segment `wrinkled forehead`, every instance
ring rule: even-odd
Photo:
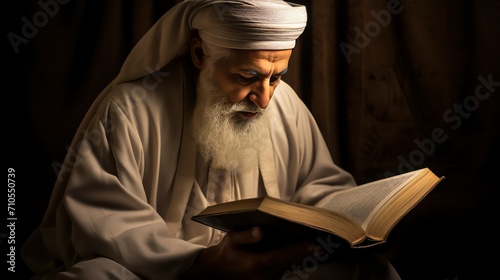
[[[292,53],[292,49],[278,50],[248,50],[232,49],[229,54],[229,58],[235,61],[244,63],[246,62],[261,61],[265,61],[273,63],[285,60],[288,61]]]
[[[227,3],[214,2],[215,4],[206,6],[192,15],[191,26],[198,31],[199,36],[208,43],[221,47],[233,49],[250,50],[264,50],[262,49],[280,50],[291,49],[295,47],[296,40],[302,33],[306,27],[307,17],[305,6],[278,0],[254,1],[244,0],[246,1],[227,1]]]
[[[288,63],[292,53],[292,49],[282,50],[240,50],[232,49],[229,56],[218,61],[216,63],[220,70],[224,71],[239,72],[245,72],[251,74],[262,76],[266,76],[279,74],[283,74],[287,71]]]

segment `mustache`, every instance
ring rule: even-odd
[[[218,107],[221,111],[227,114],[231,114],[241,112],[264,113],[266,109],[261,108],[247,98],[247,97],[239,102],[232,104],[229,98],[223,94],[221,92],[218,88],[211,84],[207,82],[208,85],[210,85],[208,92],[209,92],[210,96],[208,103],[209,105]]]
[[[247,99],[246,99],[234,104],[230,107],[230,111],[233,112],[240,112],[242,111],[256,113],[263,113],[266,109],[261,108],[259,107],[254,103]]]

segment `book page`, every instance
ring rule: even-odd
[[[363,225],[373,210],[378,209],[378,205],[382,202],[385,202],[385,198],[389,196],[403,186],[405,181],[415,174],[414,172],[404,174],[384,179],[349,189],[337,192],[332,194],[331,198],[322,208],[338,212],[343,213],[356,221],[359,225]]]

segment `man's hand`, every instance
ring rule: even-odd
[[[278,279],[284,271],[294,264],[301,261],[308,256],[312,256],[317,245],[311,242],[305,242],[295,243],[281,247],[267,250],[261,248],[258,250],[252,250],[252,245],[256,246],[265,238],[262,231],[258,226],[247,230],[229,232],[218,245],[210,247],[202,251],[194,264],[181,278],[186,279],[236,279],[240,280],[249,279]]]

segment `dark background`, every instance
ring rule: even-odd
[[[393,15],[389,24],[373,30],[368,44],[362,45],[356,29],[362,30],[376,19],[372,12],[383,11],[391,1],[346,1],[315,0],[311,1],[295,1],[307,5],[310,16],[307,29],[299,40],[290,63],[290,71],[285,78],[297,91],[314,114],[337,163],[353,174],[359,183],[426,166],[447,178],[398,224],[391,234],[388,243],[377,249],[391,261],[405,279],[488,279],[496,276],[494,259],[499,259],[494,224],[498,219],[495,205],[499,148],[499,85],[493,86],[489,96],[482,100],[474,99],[476,87],[481,84],[478,77],[500,82],[499,63],[500,5],[498,1],[402,1],[404,11]],[[39,27],[23,35],[23,27],[44,9],[37,1],[10,1],[4,4],[3,15],[4,41],[4,106],[6,167],[16,169],[16,276],[26,280],[29,274],[20,257],[19,251],[23,242],[41,220],[55,182],[57,171],[80,121],[93,99],[116,75],[128,52],[147,30],[176,1],[88,1],[76,0],[59,3],[54,0],[40,3],[58,3],[51,13],[37,18]],[[430,141],[434,129],[441,129],[447,139],[439,143]],[[1,234],[2,258],[8,253],[5,230]],[[347,58],[342,51],[342,43],[358,49]],[[15,47],[12,43],[12,33],[21,36],[26,40]]]

